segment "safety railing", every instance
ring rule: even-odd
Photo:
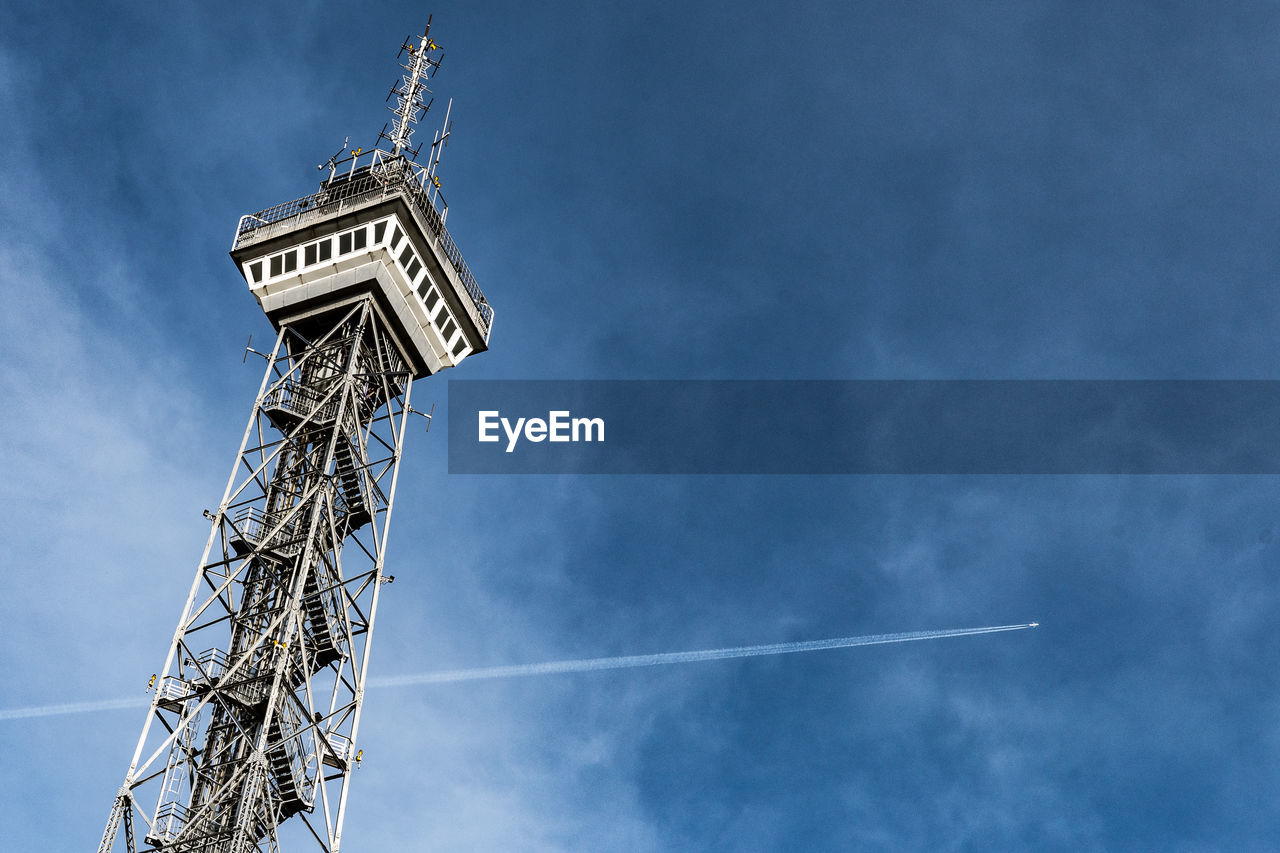
[[[262,702],[270,686],[269,673],[259,674],[259,668],[251,661],[244,663],[233,673],[229,673],[231,661],[227,653],[217,648],[210,648],[201,653],[196,660],[187,662],[187,680],[180,684],[189,691],[193,690],[197,696],[204,696],[210,688],[217,686],[223,695],[246,707],[256,706]],[[188,692],[187,699],[193,698]]]
[[[193,673],[192,680],[197,683],[210,683],[220,678],[229,665],[229,658],[225,652],[217,648],[209,648],[202,652],[190,668]]]
[[[300,546],[295,529],[295,518],[282,523],[280,518],[272,514],[268,514],[255,507],[248,506],[242,508],[234,517],[231,544],[243,553],[260,548],[270,550],[282,556],[290,556],[298,551]]]
[[[341,769],[345,769],[348,756],[350,752],[350,738],[331,731],[324,736],[326,747],[323,751],[323,763],[328,766]]]
[[[176,802],[167,802],[156,812],[156,819],[145,839],[148,844],[159,846],[175,839],[181,831],[187,820],[187,809]]]
[[[270,418],[273,414],[284,415],[277,427],[287,429],[290,421],[298,421],[309,418],[318,425],[326,425],[335,419],[338,407],[337,395],[333,395],[328,402],[324,402],[325,393],[306,385],[301,385],[289,379],[277,385],[269,391],[264,398],[262,408]]]
[[[156,688],[158,697],[157,701],[160,706],[172,710],[179,710],[192,695],[192,687],[187,681],[176,676],[167,676],[162,678]]]

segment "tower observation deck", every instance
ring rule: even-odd
[[[414,124],[428,112],[426,81],[439,69],[443,53],[427,32],[405,41],[392,130],[378,135],[385,147],[341,152],[327,163],[328,175],[315,193],[240,218],[230,254],[278,334],[223,498],[212,518],[211,530],[163,668],[153,680],[152,704],[123,784],[116,795],[98,851],[108,853],[123,835],[125,850],[212,853],[294,850],[339,851],[351,774],[361,759],[357,738],[373,631],[399,466],[409,417],[411,384],[487,349],[494,314],[445,227],[447,212],[436,171],[451,130],[447,113],[424,165],[410,145]]]

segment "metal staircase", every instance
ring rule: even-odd
[[[335,461],[335,473],[339,480],[342,497],[346,507],[349,531],[357,530],[372,521],[363,469],[357,467],[351,444],[346,438],[339,436],[336,442],[334,455]]]

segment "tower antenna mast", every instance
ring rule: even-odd
[[[418,38],[416,47],[408,38],[401,47],[401,57],[407,51],[409,55],[409,62],[400,64],[405,72],[400,82],[392,91],[398,98],[394,111],[395,117],[389,139],[394,157],[408,151],[416,157],[416,152],[411,148],[410,141],[416,123],[429,111],[430,103],[424,103],[422,95],[432,93],[426,86],[426,81],[435,75],[443,61],[443,52],[430,37],[431,15],[422,36]],[[436,51],[441,51],[438,58],[431,56]]]
[[[110,853],[123,830],[125,853],[278,853],[282,850],[339,853],[351,777],[363,756],[358,737],[375,617],[382,585],[392,510],[411,406],[411,384],[487,349],[494,313],[444,224],[446,211],[429,171],[406,156],[414,124],[426,113],[424,82],[441,66],[428,31],[401,47],[411,55],[395,94],[399,95],[389,151],[344,148],[328,160],[328,178],[308,196],[240,217],[230,255],[277,334],[223,498],[211,518],[211,530],[164,664],[150,682],[151,705],[122,786],[117,791],[98,851]]]

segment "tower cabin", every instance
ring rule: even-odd
[[[330,175],[313,194],[241,217],[230,253],[263,311],[277,329],[285,325],[304,331],[325,316],[371,294],[416,380],[456,365],[469,355],[486,350],[494,314],[444,225],[448,211],[429,170],[402,155],[378,149],[330,163]]]

